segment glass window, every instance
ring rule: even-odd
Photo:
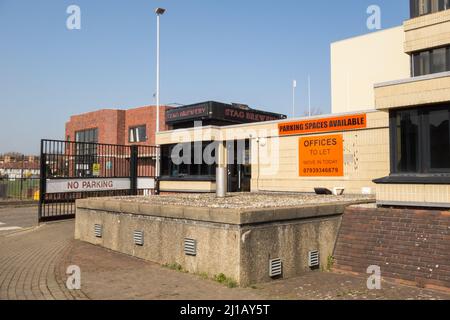
[[[441,11],[449,9],[450,0],[439,0],[438,3],[438,11]]]
[[[140,126],[136,127],[133,127],[129,129],[129,142],[132,143],[144,142],[147,141],[146,126]]]
[[[446,48],[440,48],[438,49],[434,49],[432,52],[432,73],[445,72],[446,70]]]
[[[75,176],[80,177],[92,177],[92,171],[91,171],[93,164],[98,162],[97,155],[97,147],[96,143],[98,143],[98,129],[96,128],[76,132],[75,136],[76,142],[81,142],[76,145],[76,153],[74,171],[75,169]]]
[[[419,74],[421,75],[425,75],[430,74],[430,52],[428,51],[424,52],[421,52],[419,55]]]
[[[410,0],[410,14],[411,18],[415,18],[416,17],[449,9],[449,0]]]
[[[419,15],[425,15],[431,13],[431,0],[419,0]]]
[[[76,132],[76,142],[96,143],[98,143],[98,129],[96,128],[94,129],[92,129],[80,131]]]
[[[406,111],[401,111],[397,112],[396,120],[396,171],[402,173],[417,172],[418,168],[418,162],[419,158],[418,154],[419,134],[419,121],[417,111],[413,110],[408,110]]]
[[[417,52],[412,55],[412,64],[413,76],[421,76],[430,74],[435,73],[450,71],[450,47],[446,47],[444,48],[439,48],[425,51],[421,52]]]
[[[429,167],[430,171],[450,170],[450,128],[449,124],[450,118],[450,113],[448,109],[429,111],[427,124],[429,151]]]
[[[391,141],[393,153],[392,157],[393,165],[393,173],[422,174],[450,174],[450,108],[447,104],[434,107],[426,107],[404,110],[392,111],[391,116]]]
[[[190,163],[175,164],[172,159],[172,152],[176,145],[168,145],[162,146],[162,175],[176,178],[191,177],[210,177],[215,176],[215,171],[216,167],[215,164],[207,164],[203,158],[206,148],[211,148],[212,142],[203,142],[199,154],[199,158],[196,160],[194,143],[184,145],[184,150],[187,152],[191,152],[191,156],[186,156]],[[213,147],[210,151],[213,158],[215,158],[215,150]],[[180,150],[180,158],[185,156],[182,150]]]

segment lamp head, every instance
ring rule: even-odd
[[[155,11],[156,15],[163,15],[165,13],[166,9],[162,8],[156,8]]]

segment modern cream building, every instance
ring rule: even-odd
[[[403,24],[405,35],[404,50],[411,58],[411,77],[375,84],[375,108],[390,114],[390,146],[391,172],[389,176],[377,180],[378,186],[377,200],[381,204],[414,205],[418,206],[449,207],[450,198],[450,60],[450,0],[411,0],[411,18]]]
[[[330,48],[331,56],[331,79],[332,113],[357,112],[361,110],[375,110],[374,89],[373,91],[374,84],[389,81],[393,79],[402,79],[410,76],[410,58],[404,51],[405,33],[403,27],[400,26],[336,42],[331,44]]]
[[[301,119],[294,119],[221,127],[212,126],[163,132],[157,134],[157,143],[162,145],[164,168],[160,185],[161,191],[215,192],[215,175],[204,175],[206,163],[173,165],[170,158],[176,145],[180,143],[194,147],[194,141],[204,154],[213,149],[224,156],[218,164],[228,168],[228,191],[273,191],[312,192],[316,187],[344,188],[346,193],[376,193],[379,205],[390,205],[428,207],[450,207],[450,11],[449,0],[411,0],[411,18],[402,26],[331,44],[332,102],[333,115]],[[194,165],[198,174],[180,176],[179,172],[191,172]],[[219,144],[216,150],[209,147],[212,140]]]

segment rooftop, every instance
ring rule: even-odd
[[[163,206],[176,206],[229,209],[253,209],[276,208],[289,208],[310,205],[334,203],[363,202],[370,202],[374,201],[374,196],[356,195],[345,195],[339,196],[323,195],[319,195],[307,193],[241,193],[228,194],[226,198],[218,198],[213,194],[179,194],[143,197],[119,197],[113,198],[130,202]]]

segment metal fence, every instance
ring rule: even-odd
[[[14,179],[4,178],[0,178],[0,200],[32,200],[39,201],[39,178],[18,178]]]
[[[132,195],[147,195],[157,193],[158,189],[155,167],[158,148],[154,146],[133,146],[78,142],[50,140],[41,140],[41,163],[40,170],[41,174],[40,187],[39,221],[43,221],[70,218],[75,215],[75,200],[80,199],[94,197],[123,196]],[[155,183],[149,183],[149,179]]]

